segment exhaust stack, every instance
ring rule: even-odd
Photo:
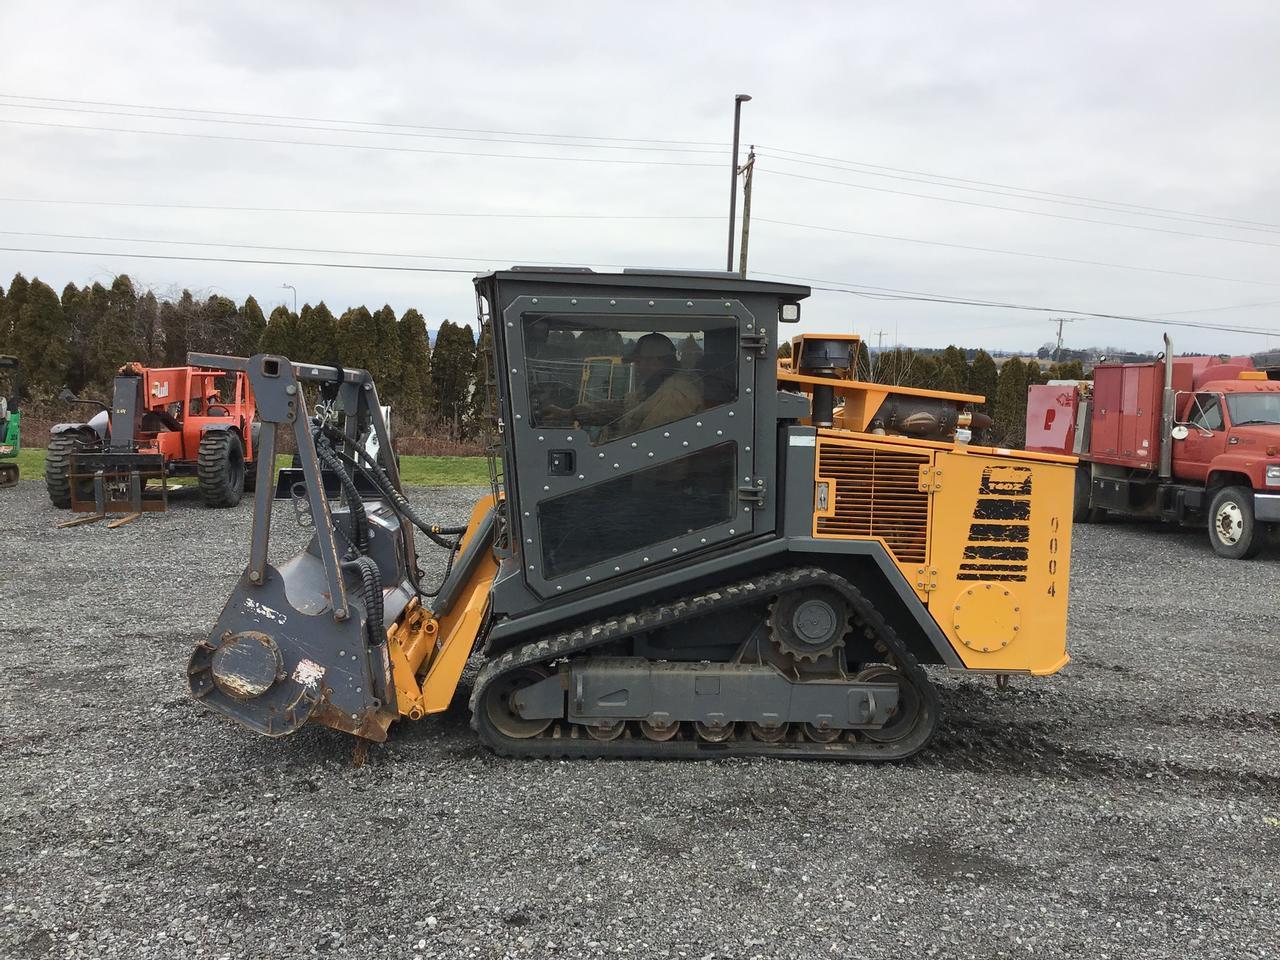
[[[1159,475],[1162,479],[1172,478],[1172,431],[1175,415],[1175,393],[1173,389],[1173,345],[1170,337],[1166,332],[1163,336],[1164,346],[1164,387],[1162,397],[1161,434],[1160,446]]]

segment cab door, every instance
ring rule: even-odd
[[[513,530],[519,533],[525,581],[541,597],[559,596],[643,569],[668,565],[754,533],[761,493],[755,490],[753,438],[756,368],[760,366],[758,322],[739,301],[592,297],[523,297],[514,298],[500,317],[508,368],[502,371],[510,401],[510,431],[516,462],[504,465],[514,497]]]
[[[1182,440],[1175,440],[1173,449],[1176,474],[1179,478],[1204,482],[1207,478],[1209,467],[1212,461],[1225,450],[1227,435],[1224,419],[1222,396],[1215,393],[1200,392],[1194,395],[1193,401],[1187,415],[1188,436]]]

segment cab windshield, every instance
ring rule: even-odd
[[[1226,400],[1232,425],[1237,426],[1253,424],[1280,424],[1280,393],[1258,393],[1254,394],[1228,394]]]

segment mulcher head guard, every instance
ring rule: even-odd
[[[270,737],[293,733],[310,719],[373,740],[384,740],[387,727],[398,716],[386,631],[416,611],[419,597],[412,530],[403,520],[398,475],[372,379],[366,371],[296,364],[279,357],[258,356],[248,359],[193,354],[189,362],[248,372],[262,419],[250,562],[209,637],[195,648],[189,663],[190,693],[208,707]],[[279,565],[267,561],[273,497],[272,471],[281,430],[291,432],[297,446],[302,480],[293,486],[291,500],[296,521],[314,531],[307,549]],[[324,490],[321,468],[340,477],[342,502],[332,506]],[[355,490],[354,474],[375,478],[379,498],[365,499]],[[370,430],[378,436],[380,455],[376,460],[363,452]],[[307,414],[303,383],[319,394],[313,417]]]

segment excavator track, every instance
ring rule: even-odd
[[[667,603],[584,624],[570,631],[547,636],[513,648],[486,664],[478,674],[471,697],[472,726],[492,749],[506,756],[586,758],[706,759],[733,756],[812,758],[885,762],[904,759],[925,747],[937,725],[940,709],[936,694],[923,669],[874,606],[849,582],[820,568],[800,567],[746,579]],[[684,723],[664,740],[645,735],[640,721],[618,721],[622,729],[610,740],[591,736],[584,725],[563,719],[549,723],[544,733],[524,738],[507,736],[495,727],[484,708],[486,694],[494,683],[519,671],[550,669],[551,664],[589,652],[594,647],[695,618],[707,617],[754,601],[767,600],[788,592],[818,586],[835,589],[849,601],[856,627],[884,649],[905,696],[908,685],[917,699],[912,727],[899,737],[875,739],[880,731],[853,730],[825,731],[831,742],[816,742],[797,729],[764,731],[747,722],[732,722],[727,730],[700,734],[693,723]]]

